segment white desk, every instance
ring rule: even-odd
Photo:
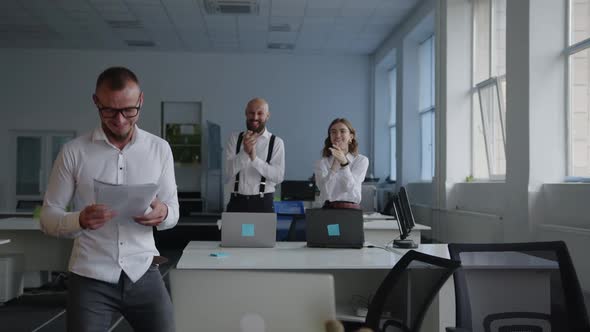
[[[23,253],[25,260],[24,268],[25,272],[54,271],[67,271],[68,262],[73,244],[73,240],[69,239],[63,239],[45,235],[40,229],[40,225],[39,220],[31,218],[12,217],[10,218],[0,219],[0,238],[10,238],[11,242],[0,246],[0,253]]]
[[[386,219],[368,218],[364,217],[364,222],[363,226],[365,235],[365,241],[380,245],[384,245],[391,242],[400,236],[399,227],[396,220],[392,219]],[[417,244],[421,244],[421,232],[423,231],[432,230],[429,226],[418,224],[415,225],[407,238],[412,240]]]
[[[388,251],[378,248],[345,249],[307,248],[304,242],[277,242],[276,248],[223,248],[219,246],[219,242],[201,242],[193,241],[187,245],[177,265],[177,269],[180,274],[184,270],[232,271],[236,273],[243,271],[279,271],[329,273],[334,275],[337,312],[339,319],[361,321],[365,318],[352,315],[355,308],[360,305],[354,301],[359,297],[367,297],[374,293],[386,275],[402,256],[403,254]],[[428,312],[421,331],[444,331],[444,326],[454,326],[454,298],[441,300],[437,297]],[[224,252],[229,256],[220,258],[209,256],[214,252]],[[190,283],[181,287],[191,287]],[[446,244],[437,246],[442,247],[446,248]],[[420,273],[419,269],[412,272]],[[447,316],[441,318],[441,313]]]

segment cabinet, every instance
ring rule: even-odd
[[[22,210],[33,211],[36,205],[40,205],[44,195],[49,177],[53,164],[63,145],[67,142],[75,137],[75,132],[71,131],[49,131],[19,130],[12,132],[12,137],[14,150],[13,154],[16,160],[15,168],[12,173],[16,176],[13,179],[14,196],[12,196],[14,201],[9,203],[8,209],[12,210],[17,207]],[[19,204],[19,202],[24,203],[31,203],[29,204]]]
[[[204,122],[201,102],[167,102],[162,102],[162,136],[170,145],[174,160],[174,168],[178,190],[181,213],[185,215],[195,212],[219,212],[221,208],[221,158],[220,127],[210,121]]]

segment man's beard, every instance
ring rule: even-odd
[[[259,121],[259,123],[258,127],[252,127],[254,126],[250,124],[250,121],[246,120],[247,129],[256,133],[262,133],[265,129],[265,122]]]
[[[102,128],[108,138],[110,138],[117,142],[122,142],[126,141],[133,131],[133,125],[131,128],[128,132],[122,135],[115,133],[108,128],[109,127],[104,124],[102,124]]]

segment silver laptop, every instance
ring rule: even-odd
[[[170,271],[170,285],[177,332],[195,331],[254,332],[290,331],[297,332],[324,332],[324,322],[335,318],[335,301],[333,276],[329,274],[317,274],[236,270],[226,270],[212,271],[208,270],[174,269]]]
[[[276,232],[277,218],[275,213],[255,213],[233,212],[222,212],[221,233],[221,247],[254,247],[261,248],[274,247],[276,243]]]

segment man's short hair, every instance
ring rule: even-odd
[[[114,91],[118,91],[123,89],[129,81],[139,84],[137,77],[132,71],[124,67],[110,67],[103,71],[99,76],[96,83],[96,89],[98,90],[102,85],[106,85],[110,90]]]

